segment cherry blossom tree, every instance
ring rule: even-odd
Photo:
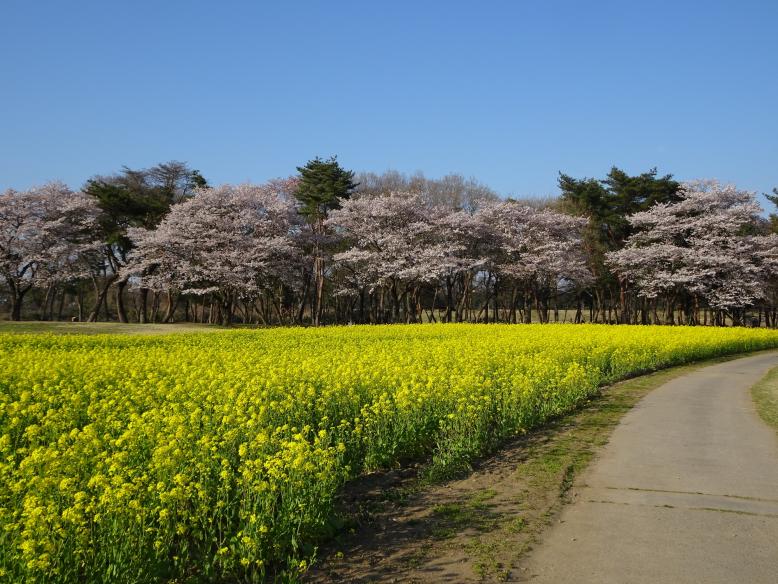
[[[360,173],[355,177],[358,184],[357,191],[376,195],[381,194],[385,195],[394,192],[410,192],[418,194],[427,205],[438,207],[443,207],[453,210],[465,210],[471,213],[486,202],[500,200],[496,192],[474,178],[466,178],[459,174],[448,174],[438,179],[429,178],[419,171],[411,176],[392,170],[380,174],[366,172]]]
[[[108,312],[108,292],[114,287],[116,314],[120,322],[126,323],[129,319],[125,305],[126,280],[118,276],[127,263],[127,257],[132,245],[127,236],[127,229],[131,227],[154,228],[167,213],[172,205],[185,200],[195,188],[208,186],[204,177],[196,170],[190,169],[185,162],[171,161],[144,169],[132,169],[125,166],[120,172],[106,176],[95,176],[88,180],[82,190],[94,199],[101,211],[100,222],[100,236],[104,243],[101,260],[95,263],[91,279],[95,288],[95,304],[88,317],[88,321],[96,321],[103,306]],[[138,296],[137,316],[139,324],[147,322],[148,289],[140,288]]]
[[[86,271],[84,259],[99,246],[99,242],[92,241],[99,210],[90,198],[79,192],[73,192],[61,182],[52,182],[26,191],[9,190],[0,195],[0,277],[9,287],[11,294],[11,320],[20,320],[22,305],[25,295],[34,287],[48,287],[82,277]]]
[[[496,273],[503,279],[523,289],[525,301],[524,322],[531,322],[531,308],[530,299],[534,298],[537,311],[541,322],[548,322],[548,300],[560,285],[585,284],[592,279],[582,251],[582,232],[587,220],[546,209],[536,209],[510,200],[486,205],[477,212],[481,222],[493,226],[497,244],[492,260]],[[515,289],[511,302],[515,302]]]
[[[174,206],[156,229],[132,228],[127,232],[136,247],[130,256],[131,265],[126,272],[138,285],[154,290],[169,290],[192,295],[211,295],[219,301],[222,324],[229,324],[237,301],[254,297],[274,279],[283,278],[288,271],[288,264],[295,251],[291,234],[298,218],[294,206],[281,192],[281,183],[274,182],[263,185],[224,185],[210,189],[198,189],[190,199]]]
[[[355,294],[364,286],[372,293],[379,291],[378,303],[381,308],[384,291],[392,302],[394,319],[398,319],[401,305],[405,299],[407,319],[414,320],[421,317],[418,302],[420,292],[425,286],[433,290],[432,306],[435,306],[439,290],[443,289],[446,308],[444,320],[451,321],[455,311],[457,320],[463,320],[465,309],[469,304],[474,285],[479,284],[484,292],[484,304],[475,319],[489,322],[490,304],[493,300],[493,321],[498,319],[498,281],[520,282],[537,301],[543,320],[547,320],[547,301],[549,293],[561,283],[586,280],[589,276],[580,251],[581,229],[585,220],[545,210],[534,209],[513,202],[485,203],[474,213],[428,205],[418,193],[392,192],[384,195],[363,194],[344,203],[341,209],[332,213],[329,223],[342,231],[351,247],[335,256],[338,265],[348,273],[347,286]]]
[[[682,185],[680,202],[656,204],[648,210],[631,215],[628,220],[636,232],[628,239],[624,248],[607,254],[607,262],[616,272],[634,285],[639,295],[653,301],[654,321],[658,321],[656,299],[664,298],[667,308],[666,323],[674,324],[674,311],[678,302],[682,302],[689,325],[699,322],[699,304],[702,299],[713,309],[729,316],[737,324],[742,323],[742,310],[762,296],[765,272],[771,265],[770,249],[774,241],[746,234],[745,228],[756,223],[760,208],[751,192],[739,190],[732,185],[721,185],[715,181],[695,181]]]
[[[763,311],[766,320],[765,324],[769,327],[778,327],[778,233],[773,232],[765,235],[757,235],[752,239],[756,249],[755,258],[762,270],[765,291],[763,297],[765,305],[760,313],[760,319]],[[775,222],[772,216],[769,220],[774,226]]]
[[[491,281],[494,274],[494,258],[499,244],[495,227],[484,214],[467,210],[440,212],[437,219],[438,237],[447,247],[444,261],[439,266],[442,273],[441,286],[444,292],[445,305],[444,322],[451,322],[454,316],[458,322],[464,321],[479,279],[485,294],[485,304],[481,311],[488,322],[488,306],[490,298],[490,290],[496,289],[496,282]]]
[[[442,209],[427,206],[418,194],[403,192],[392,192],[384,195],[361,194],[343,202],[340,209],[331,211],[327,224],[345,237],[351,247],[334,255],[335,263],[350,274],[346,279],[352,288],[340,291],[356,293],[361,287],[378,296],[378,312],[383,314],[386,293],[391,301],[392,317],[395,321],[399,319],[401,306],[404,302],[407,321],[420,319],[419,296],[423,286],[437,281],[451,266],[452,252],[457,243],[442,240],[439,235],[438,217],[447,212]]]

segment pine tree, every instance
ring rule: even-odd
[[[329,211],[338,208],[341,200],[347,199],[358,185],[353,181],[354,173],[342,168],[334,156],[324,161],[318,157],[308,162],[305,166],[296,168],[300,174],[300,180],[294,195],[300,205],[299,212],[306,217],[311,226],[314,236],[313,254],[314,300],[312,319],[315,326],[320,324],[322,312],[322,300],[324,280],[324,258],[322,246],[322,237],[324,233],[324,222]]]
[[[774,212],[769,214],[770,226],[772,233],[778,233],[778,214]],[[772,193],[774,194],[765,194],[766,199],[769,200],[778,210],[778,188],[773,188]]]

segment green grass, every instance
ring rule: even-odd
[[[763,379],[752,388],[752,396],[758,412],[764,421],[778,431],[778,367],[771,370]]]
[[[453,534],[457,531],[467,527],[483,532],[490,530],[493,526],[492,516],[489,501],[495,497],[496,493],[493,489],[485,489],[471,494],[462,501],[447,503],[435,506],[433,512],[441,522],[438,528],[444,532]]]

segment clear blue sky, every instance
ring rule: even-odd
[[[0,188],[25,188],[56,177],[77,188],[91,175],[175,159],[187,161],[214,183],[264,180],[293,173],[296,166],[317,155],[337,154],[343,165],[354,170],[424,172],[431,177],[455,171],[479,179],[503,194],[530,196],[556,193],[557,172],[600,177],[614,164],[636,174],[653,166],[682,178],[713,177],[761,192],[778,185],[778,0],[717,2],[545,1],[308,1],[85,1],[4,0],[0,6]]]

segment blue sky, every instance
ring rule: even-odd
[[[509,1],[433,2],[310,1],[306,2],[82,1],[4,0],[0,6],[0,187],[26,188],[56,177],[77,188],[91,175],[175,159],[187,161],[213,183],[253,181],[288,175],[312,156],[337,154],[343,166],[357,170],[424,171],[429,177],[454,172],[476,177],[504,195],[525,196],[555,194],[558,170],[577,176],[603,176],[614,163],[634,174],[655,166],[682,179],[712,177],[760,192],[778,185],[778,1],[686,2]]]

